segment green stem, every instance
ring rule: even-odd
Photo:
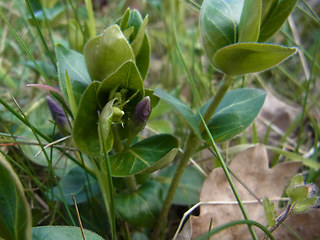
[[[96,36],[95,22],[94,18],[94,14],[91,0],[85,0],[86,7],[88,12],[89,24],[89,33],[91,39],[93,37]]]
[[[237,221],[230,222],[218,227],[206,234],[197,239],[200,240],[206,240],[210,238],[213,235],[225,229],[241,224],[254,225],[261,229],[269,238],[269,239],[274,240],[274,238],[270,232],[261,224],[257,222],[250,220],[235,220]]]
[[[241,210],[243,216],[245,220],[249,220],[241,200],[234,184],[230,174],[226,165],[219,151],[218,150],[214,140],[201,114],[199,113],[200,116],[204,127],[207,133],[210,138],[211,143],[215,153],[226,176],[230,186],[237,201]],[[258,239],[251,225],[248,224],[248,228],[254,240]]]
[[[189,135],[186,145],[185,150],[183,154],[174,176],[171,182],[166,198],[164,202],[163,207],[157,222],[152,236],[152,240],[158,240],[162,229],[165,222],[171,205],[177,189],[186,167],[190,158],[195,152],[199,145],[200,145],[201,141],[193,131]]]
[[[130,176],[126,178],[126,182],[128,186],[130,192],[132,193],[136,191],[137,189],[137,185],[136,180],[134,176]]]
[[[226,75],[224,75],[223,83],[219,88],[217,92],[209,106],[206,111],[204,115],[204,119],[205,123],[208,123],[211,117],[212,116],[219,105],[221,101],[232,84],[234,78],[230,76]],[[204,125],[202,124],[199,125],[200,131],[201,132],[203,132],[204,128]]]
[[[160,233],[162,229],[164,223],[166,219],[171,205],[175,194],[189,160],[196,151],[200,145],[201,141],[195,133],[191,132],[187,140],[184,153],[183,154],[174,176],[172,180],[161,212],[153,232],[152,239],[155,240],[159,239]],[[233,82],[233,77],[227,76],[225,74],[224,82],[218,90],[213,100],[209,106],[205,113],[206,119],[207,117],[206,123],[208,122],[213,114],[220,103],[222,99]],[[204,125],[200,123],[200,129],[204,130]]]

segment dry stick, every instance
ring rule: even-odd
[[[77,205],[76,200],[73,194],[71,194],[75,207],[79,223],[82,236],[83,240],[86,240],[83,227],[82,224],[80,216]]]

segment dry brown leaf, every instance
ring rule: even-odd
[[[289,217],[285,222],[285,224],[280,225],[280,227],[275,231],[273,235],[275,239],[288,240],[296,239],[292,233],[293,231],[297,234],[304,240],[313,240],[320,239],[320,230],[319,226],[320,216],[320,209],[312,209],[312,210],[306,213],[300,214],[296,214]]]
[[[268,166],[268,160],[266,150],[263,145],[259,144],[240,153],[234,158],[228,168],[260,199],[267,197],[270,199],[280,198],[288,181],[296,172],[301,163],[296,162],[281,163],[270,169]],[[242,213],[237,205],[224,204],[226,205],[202,205],[200,208],[200,217],[190,216],[192,239],[194,239],[207,232],[208,232],[210,221],[212,218],[212,228],[216,227],[229,222],[243,219]],[[200,195],[200,202],[219,201],[232,202],[236,200],[225,175],[221,168],[217,168],[212,171],[203,184]],[[223,231],[215,235],[213,239],[225,240],[242,239],[252,239],[246,225],[239,225]],[[245,209],[248,215],[249,219],[257,221],[265,225],[267,224],[263,206],[259,203],[245,205]],[[233,179],[237,190],[242,201],[256,200],[234,177]],[[263,235],[262,231],[256,230],[259,240]]]
[[[280,139],[285,131],[287,130],[290,125],[297,117],[301,110],[301,107],[293,106],[287,103],[273,95],[269,90],[268,90],[266,99],[262,108],[258,116],[259,121],[256,124],[258,136],[261,137],[261,141],[268,130],[269,125],[271,124],[273,131],[271,131],[268,140],[268,144],[274,146],[278,144]]]

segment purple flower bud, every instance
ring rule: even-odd
[[[144,123],[147,121],[151,111],[150,97],[149,96],[145,96],[137,105],[135,111],[135,115],[136,119]]]
[[[65,114],[63,110],[60,105],[51,98],[52,97],[47,96],[46,98],[51,114],[52,118],[56,121],[57,125],[62,126],[68,125],[67,124],[68,122]]]

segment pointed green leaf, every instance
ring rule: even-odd
[[[237,135],[243,131],[251,124],[258,114],[263,105],[266,95],[264,91],[256,89],[243,88],[229,91],[224,97],[210,120],[208,123],[208,127],[212,135],[216,142],[222,142],[232,138]],[[201,112],[205,112],[205,108],[206,109],[210,102],[206,103]]]
[[[31,229],[32,225],[31,211],[26,199],[24,193],[23,187],[18,177],[10,165],[6,160],[0,152],[0,239],[17,240],[31,240]]]
[[[166,102],[173,107],[178,114],[189,126],[198,136],[201,136],[200,131],[198,125],[197,119],[195,115],[191,109],[184,103],[178,99],[167,93],[163,90],[160,88],[156,88],[154,92],[154,95],[158,96],[158,97]]]
[[[74,117],[77,114],[78,108],[74,95],[71,83],[67,70],[66,71],[65,78],[66,82],[67,96],[68,94],[69,103],[71,110],[73,114]]]
[[[139,53],[144,40],[145,34],[145,30],[148,23],[148,16],[146,16],[138,31],[136,36],[131,44],[131,46],[136,57],[138,53]]]
[[[127,27],[130,15],[130,10],[128,7],[124,14],[119,25],[122,32],[123,31],[127,28]]]
[[[92,80],[102,81],[115,71],[128,60],[135,60],[134,54],[130,45],[120,29],[118,25],[113,25],[105,30],[102,35],[97,36],[89,40],[86,44],[84,48],[84,54],[87,67]]]
[[[255,42],[258,40],[259,36],[261,20],[262,2],[262,0],[245,0],[241,16],[239,27],[239,31],[238,35],[239,39],[238,42]]]
[[[263,23],[261,27],[260,33],[259,42],[263,42],[269,39],[273,34],[279,30],[286,20],[295,7],[298,1],[299,0],[280,0],[277,5],[272,12],[268,17]]]
[[[83,93],[88,86],[91,82],[91,80],[86,67],[83,55],[73,50],[67,49],[63,45],[57,44],[56,47],[56,52],[58,69],[60,89],[65,97],[65,99],[68,99],[67,89],[66,82],[66,70],[68,73],[73,93],[76,103],[78,104]]]
[[[108,102],[109,96],[110,91],[115,88],[121,89],[122,88],[130,90],[129,94],[133,94],[138,91],[137,95],[134,99],[133,103],[134,107],[144,96],[144,91],[143,82],[136,66],[133,61],[128,61],[121,66],[118,70],[102,81],[100,86],[98,90],[97,97],[100,106],[102,107]]]
[[[278,5],[279,1],[280,0],[263,0],[262,3],[262,11],[261,22],[261,26],[263,25],[265,21],[269,18],[273,11],[276,6]]]
[[[80,150],[87,154],[92,155],[96,155],[94,156],[100,155],[100,145],[98,133],[98,104],[96,98],[97,90],[100,84],[99,82],[92,82],[86,90],[83,95],[80,101],[77,114],[74,122],[73,131],[73,138],[76,145]]]
[[[239,23],[244,1],[245,0],[231,0],[227,1],[215,0],[204,0],[201,7],[200,16],[200,29],[204,48],[207,55],[211,62],[213,61],[213,57],[216,51],[225,46],[235,43],[237,40],[237,26]]]
[[[263,205],[264,209],[268,224],[268,227],[272,227],[276,225],[276,219],[275,221],[276,216],[276,212],[274,208],[274,203],[270,203],[270,202],[268,198],[264,198],[263,203]]]
[[[32,230],[32,240],[63,240],[78,240],[83,239],[82,235],[81,230],[79,227],[67,226],[43,226],[41,227],[33,227]],[[95,233],[88,230],[84,229],[84,232],[86,240],[104,240],[102,237]]]
[[[160,184],[155,181],[148,181],[140,186],[136,192],[132,193],[124,193],[118,194],[115,198],[115,203],[116,209],[120,216],[128,222],[135,226],[151,228],[153,226],[157,219],[162,207],[162,189]]]
[[[141,141],[135,144],[128,149],[123,152],[114,155],[110,157],[110,163],[111,171],[113,176],[118,177],[128,176],[140,173],[151,172],[164,167],[170,163],[174,158],[177,152],[178,142],[176,138],[171,135],[167,134],[160,134],[148,138]]]
[[[230,45],[221,49],[215,54],[214,59],[214,65],[218,68],[225,73],[229,75],[241,75],[263,71],[275,66],[283,61],[293,54],[297,52],[297,48],[292,48],[268,44],[256,43],[238,43],[236,44]]]
[[[136,56],[136,64],[138,68],[140,73],[143,80],[146,78],[148,72],[150,60],[150,55],[151,53],[149,39],[147,34],[145,34],[144,37],[140,50]]]

